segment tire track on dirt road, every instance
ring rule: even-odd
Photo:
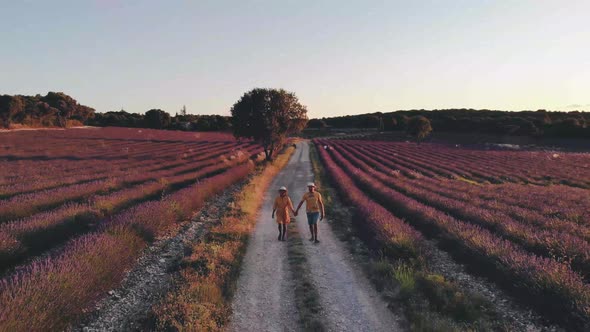
[[[230,325],[230,331],[300,331],[293,290],[290,285],[297,274],[288,268],[286,243],[277,241],[277,225],[270,217],[272,210],[272,200],[277,193],[276,189],[282,185],[286,185],[293,203],[297,205],[306,189],[306,182],[313,181],[313,173],[309,155],[309,146],[307,142],[302,142],[297,145],[297,151],[286,166],[277,176],[265,196],[265,201],[255,230],[251,238],[243,264],[235,299],[232,306],[233,314]],[[321,243],[315,244],[304,239],[304,252],[311,271],[311,280],[318,293],[325,327],[330,331],[401,331],[400,320],[387,307],[387,305],[360,270],[352,261],[343,243],[336,238],[325,219],[319,225],[319,238]],[[300,210],[300,214],[295,223],[301,236],[306,238],[309,232],[304,210]],[[326,211],[327,219],[331,211]]]

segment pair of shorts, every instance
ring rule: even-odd
[[[309,225],[313,225],[317,224],[318,220],[319,220],[320,214],[319,212],[307,212],[307,216],[308,222]]]

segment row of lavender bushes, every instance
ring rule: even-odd
[[[590,274],[590,246],[587,241],[576,234],[567,233],[559,230],[549,229],[539,229],[538,224],[542,219],[535,220],[536,224],[521,220],[517,220],[503,213],[502,209],[487,209],[475,206],[470,202],[464,202],[448,198],[437,194],[431,190],[418,188],[414,183],[421,183],[417,180],[410,184],[388,176],[382,165],[376,162],[366,163],[369,157],[357,150],[352,151],[343,146],[339,150],[344,157],[356,166],[365,170],[369,174],[388,186],[422,203],[433,207],[459,219],[478,225],[518,244],[529,251],[546,257],[569,262],[575,270],[581,273],[586,279]],[[547,221],[547,227],[553,225]],[[381,172],[376,170],[381,168]]]
[[[369,157],[362,160],[370,164],[377,163],[382,165],[383,172],[391,176],[403,175],[410,179],[420,179],[411,183],[417,186],[428,186],[428,190],[433,190],[446,196],[458,199],[488,206],[502,204],[501,208],[518,218],[525,218],[531,221],[542,219],[544,224],[549,224],[555,228],[569,228],[573,224],[565,221],[570,221],[586,228],[590,225],[590,211],[587,207],[590,203],[590,198],[584,189],[562,185],[544,186],[532,186],[524,187],[519,184],[510,183],[494,186],[479,186],[463,181],[446,180],[417,166],[412,167],[411,163],[404,163],[393,153],[375,149],[373,145],[366,142],[337,142],[331,141],[332,145],[355,150],[362,150],[362,155]],[[582,234],[588,234],[586,229]],[[430,166],[435,168],[436,164]]]
[[[20,219],[10,223],[0,224],[0,272],[3,272],[26,259],[58,245],[78,234],[86,232],[100,224],[102,220],[126,207],[138,202],[164,195],[169,190],[216,174],[245,161],[251,156],[244,153],[239,157],[221,162],[217,161],[208,161],[190,166],[194,171],[164,178],[166,180],[148,182],[141,185],[119,190],[106,195],[98,195],[91,197],[85,204],[69,203],[57,209],[32,215],[31,217]]]
[[[67,201],[79,200],[96,193],[106,193],[126,186],[173,175],[185,173],[205,167],[220,162],[230,151],[224,148],[223,150],[205,151],[201,152],[195,160],[184,160],[175,164],[170,162],[166,164],[153,167],[142,168],[130,163],[127,170],[118,176],[103,177],[105,173],[101,173],[102,179],[78,184],[62,186],[53,189],[41,190],[11,197],[7,199],[0,200],[0,223],[23,217],[60,205]],[[254,146],[245,152],[253,152],[260,149]],[[68,178],[77,178],[76,174]]]
[[[384,142],[344,140],[345,144],[361,145],[366,148],[385,155],[394,156],[397,161],[404,164],[409,168],[433,173],[445,177],[454,177],[459,176],[476,180],[478,182],[502,183],[506,182],[525,183],[532,183],[541,185],[552,184],[561,182],[573,186],[587,188],[590,184],[590,170],[584,166],[590,159],[587,154],[542,152],[485,151],[473,149],[458,148],[440,144],[426,144],[418,146],[413,144]],[[331,141],[335,143],[339,141]]]
[[[567,265],[554,260],[537,256],[526,251],[509,241],[495,235],[489,231],[478,226],[458,220],[430,206],[421,203],[385,185],[369,174],[367,170],[356,167],[335,149],[326,150],[320,149],[320,154],[326,166],[339,168],[343,173],[351,176],[356,186],[366,193],[377,202],[398,216],[432,236],[441,239],[455,255],[460,256],[486,274],[523,297],[552,319],[563,322],[568,326],[584,329],[590,327],[590,289],[583,279]],[[397,224],[396,219],[392,219],[392,224]],[[327,143],[318,141],[322,145]],[[347,187],[345,191],[352,190]]]
[[[191,212],[200,208],[205,201],[228,186],[247,177],[254,168],[252,161],[229,169],[225,172],[206,179],[190,187],[181,190],[159,201],[150,201],[136,206],[116,216],[110,221],[102,225],[97,231],[79,238],[69,243],[59,255],[39,260],[0,281],[0,331],[38,330],[62,330],[82,316],[104,293],[117,285],[145,247],[161,232],[173,224],[190,216]]]

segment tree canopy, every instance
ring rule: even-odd
[[[293,92],[288,92],[282,89],[273,89],[257,88],[245,93],[233,106],[231,110],[233,131],[236,138],[247,138],[256,140],[263,146],[267,160],[271,160],[275,151],[277,151],[284,143],[287,136],[299,132],[306,126],[307,120],[307,110],[305,106],[299,103],[297,96]]]
[[[9,128],[13,125],[21,125],[38,127],[43,126],[53,126],[66,127],[69,123],[82,124],[94,115],[95,110],[87,106],[81,105],[73,98],[61,92],[50,92],[45,96],[37,95],[33,96],[13,95],[0,95],[0,126]]]
[[[162,129],[166,128],[170,125],[171,121],[170,114],[162,110],[158,109],[151,109],[145,113],[144,120],[147,127],[157,129]]]
[[[431,123],[426,117],[422,116],[416,116],[411,118],[410,118],[407,124],[407,133],[413,137],[420,141],[428,136],[432,131]]]

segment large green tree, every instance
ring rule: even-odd
[[[160,109],[151,109],[145,113],[144,120],[147,127],[157,129],[163,129],[168,127],[171,123],[171,119],[170,114]]]
[[[426,117],[422,116],[416,116],[409,119],[407,125],[406,129],[408,134],[416,138],[418,142],[419,142],[428,136],[432,131],[432,127],[430,121]]]
[[[248,138],[256,140],[263,146],[265,154],[267,160],[272,160],[273,155],[284,143],[286,138],[290,135],[298,132],[305,128],[308,119],[306,107],[299,102],[297,97],[294,93],[283,90],[257,88],[245,93],[233,106],[231,110],[232,120],[232,126],[234,134],[237,138]]]
[[[15,117],[24,112],[24,102],[21,96],[0,95],[0,125],[9,128]]]
[[[0,95],[0,125],[8,128],[12,124],[21,124],[33,126],[57,126],[66,127],[69,120],[76,120],[83,123],[94,115],[95,110],[87,106],[81,105],[73,98],[61,92],[50,92],[45,96],[38,95],[32,96],[27,96],[17,95],[13,96],[7,95]]]

